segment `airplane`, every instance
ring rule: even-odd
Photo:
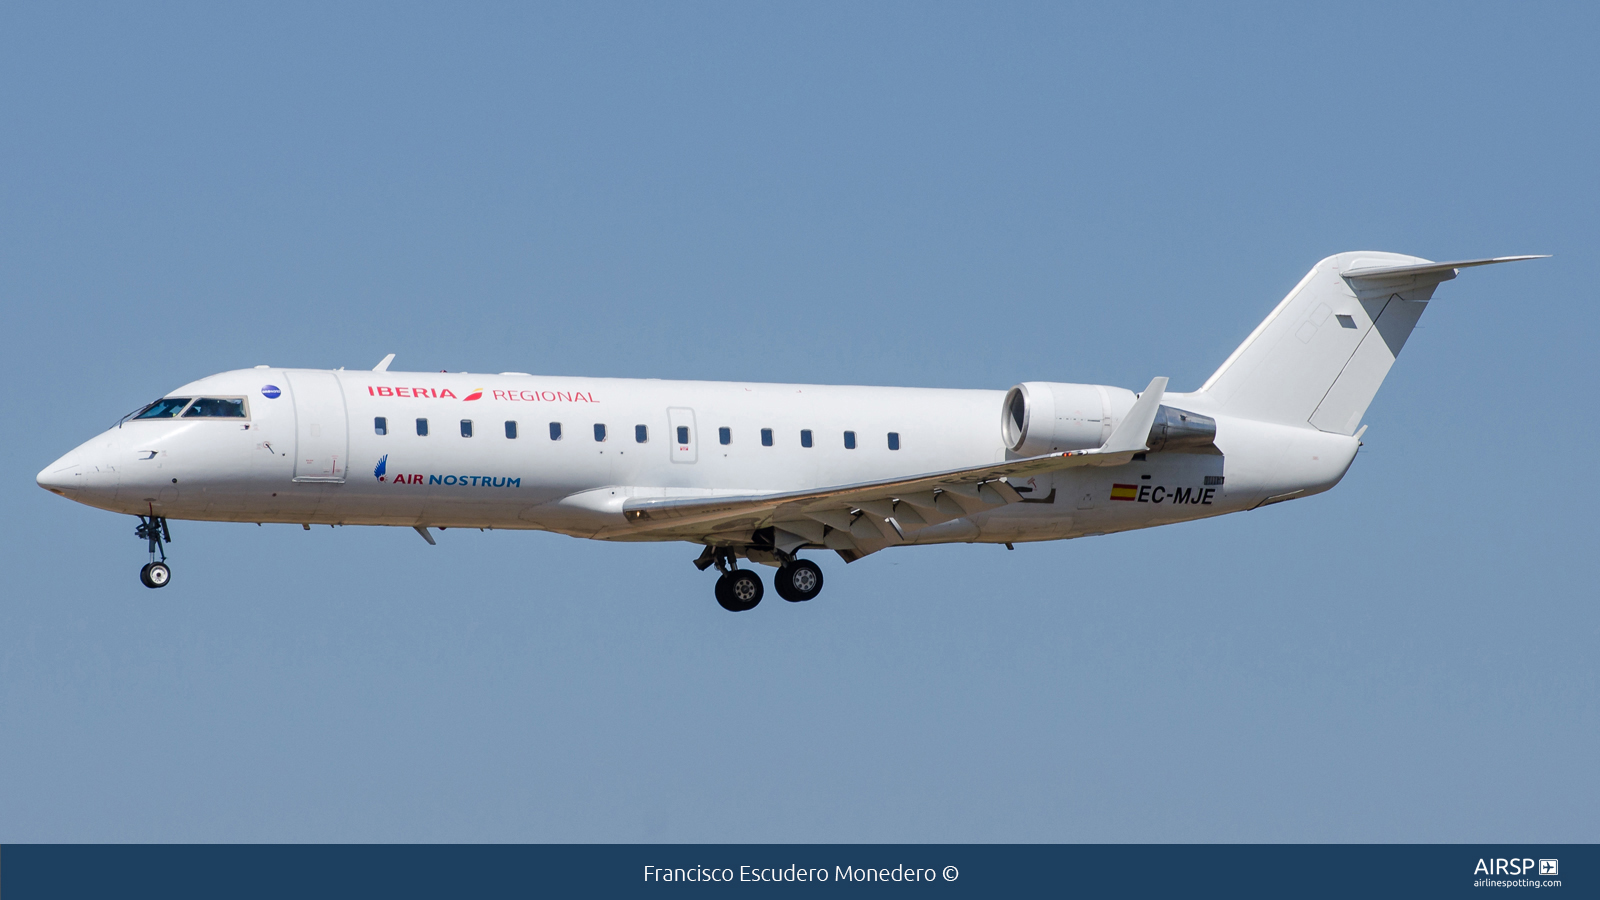
[[[1347,252],[1321,259],[1196,391],[1168,392],[1168,378],[1154,377],[1141,392],[1108,385],[1024,382],[1005,391],[595,378],[390,371],[392,352],[370,371],[253,367],[211,375],[174,390],[58,459],[36,475],[39,486],[79,503],[135,516],[149,555],[139,578],[150,589],[170,584],[170,520],[407,527],[435,545],[434,528],[526,529],[608,541],[684,541],[701,547],[695,566],[719,570],[714,596],[727,611],[750,611],[764,598],[762,578],[739,560],[776,568],[773,587],[787,602],[811,601],[823,588],[823,570],[801,552],[832,550],[847,563],[892,547],[956,542],[1005,544],[1100,535],[1251,510],[1328,491],[1342,479],[1362,443],[1364,414],[1438,285],[1471,267],[1544,257],[1516,256],[1441,262],[1386,252]]]

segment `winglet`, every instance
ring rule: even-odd
[[[1130,452],[1142,452],[1148,449],[1148,440],[1168,382],[1167,377],[1156,377],[1150,383],[1098,452],[1102,454]]]
[[[388,353],[379,364],[373,367],[372,371],[377,372],[386,372],[390,364],[394,359],[396,355],[395,353]]]

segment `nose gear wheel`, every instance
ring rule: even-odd
[[[147,541],[150,561],[140,569],[140,582],[151,589],[163,587],[170,582],[171,572],[166,560],[164,546],[172,541],[166,518],[155,515],[152,508],[150,515],[137,517],[141,523],[136,527],[136,537]],[[160,557],[157,561],[158,552]]]
[[[142,567],[140,571],[140,580],[147,588],[160,588],[169,583],[171,576],[170,569],[165,562],[152,562]]]

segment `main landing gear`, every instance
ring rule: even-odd
[[[764,589],[761,580],[753,570],[737,568],[737,553],[725,548],[708,547],[695,563],[702,571],[714,564],[721,574],[715,586],[715,595],[719,605],[731,612],[743,612],[754,608],[762,600]],[[791,602],[801,602],[811,600],[820,593],[823,582],[822,570],[814,562],[784,554],[774,581],[774,587],[780,597]]]
[[[740,612],[752,609],[762,600],[764,589],[761,580],[753,571],[746,569],[733,569],[721,575],[715,585],[715,595],[719,605],[731,612]]]
[[[811,600],[820,593],[823,585],[823,576],[820,567],[810,560],[794,558],[779,568],[774,580],[774,587],[780,597],[790,602],[802,602]]]
[[[147,541],[151,560],[141,568],[139,577],[141,582],[148,588],[160,588],[168,584],[171,578],[171,572],[166,560],[164,545],[172,541],[165,517],[154,516],[153,512],[148,516],[138,516],[140,523],[136,529],[136,536]],[[155,559],[159,551],[160,560]]]

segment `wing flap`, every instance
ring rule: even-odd
[[[798,514],[826,522],[839,511],[880,500],[887,503],[901,494],[948,488],[970,496],[981,496],[987,488],[1002,503],[1006,501],[984,483],[1015,475],[1033,474],[1084,465],[1103,464],[1099,451],[1071,451],[992,465],[915,476],[908,478],[845,485],[813,490],[704,498],[629,499],[622,508],[628,522],[649,528],[693,523],[790,507]],[[611,528],[603,533],[627,533],[632,528]]]

